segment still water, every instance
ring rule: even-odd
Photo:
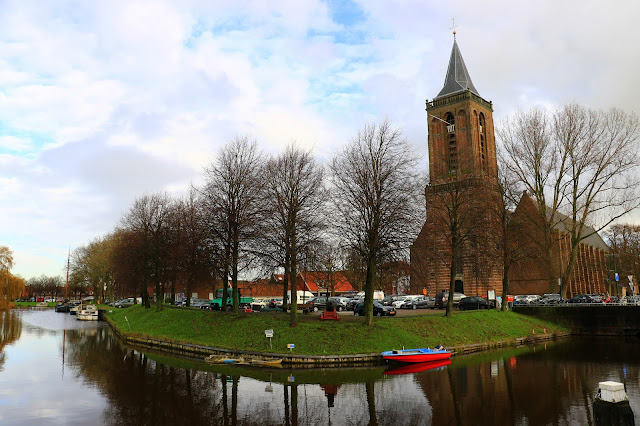
[[[77,321],[74,316],[49,310],[16,310],[0,313],[0,425],[297,425],[573,425],[594,425],[592,407],[599,381],[612,380],[624,382],[636,423],[640,426],[640,338],[626,340],[609,338],[577,339],[453,358],[450,364],[434,368],[419,365],[415,373],[384,366],[332,369],[263,369],[208,365],[198,361],[173,358],[139,351],[123,346],[104,323]]]

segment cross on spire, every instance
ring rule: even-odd
[[[453,27],[449,28],[453,30],[454,40],[455,42],[456,34],[456,28],[459,27],[455,25],[455,18],[452,18],[452,26]]]

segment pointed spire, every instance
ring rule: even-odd
[[[454,30],[454,41],[450,59],[445,80],[444,87],[436,97],[438,98],[468,89],[477,95],[480,96],[473,84],[470,77],[455,39],[455,28]]]

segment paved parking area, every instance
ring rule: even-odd
[[[396,312],[398,317],[420,316],[431,315],[440,315],[444,316],[446,310],[442,309],[415,309],[417,310],[409,309],[397,309]],[[353,311],[343,311],[339,312],[339,316],[353,316]],[[310,313],[310,315],[319,315],[323,312],[321,310],[317,312]],[[458,312],[458,309],[454,307],[454,312]]]

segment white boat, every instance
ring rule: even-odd
[[[78,320],[93,321],[97,321],[99,318],[99,314],[98,309],[96,305],[81,305],[77,311],[76,316]]]

